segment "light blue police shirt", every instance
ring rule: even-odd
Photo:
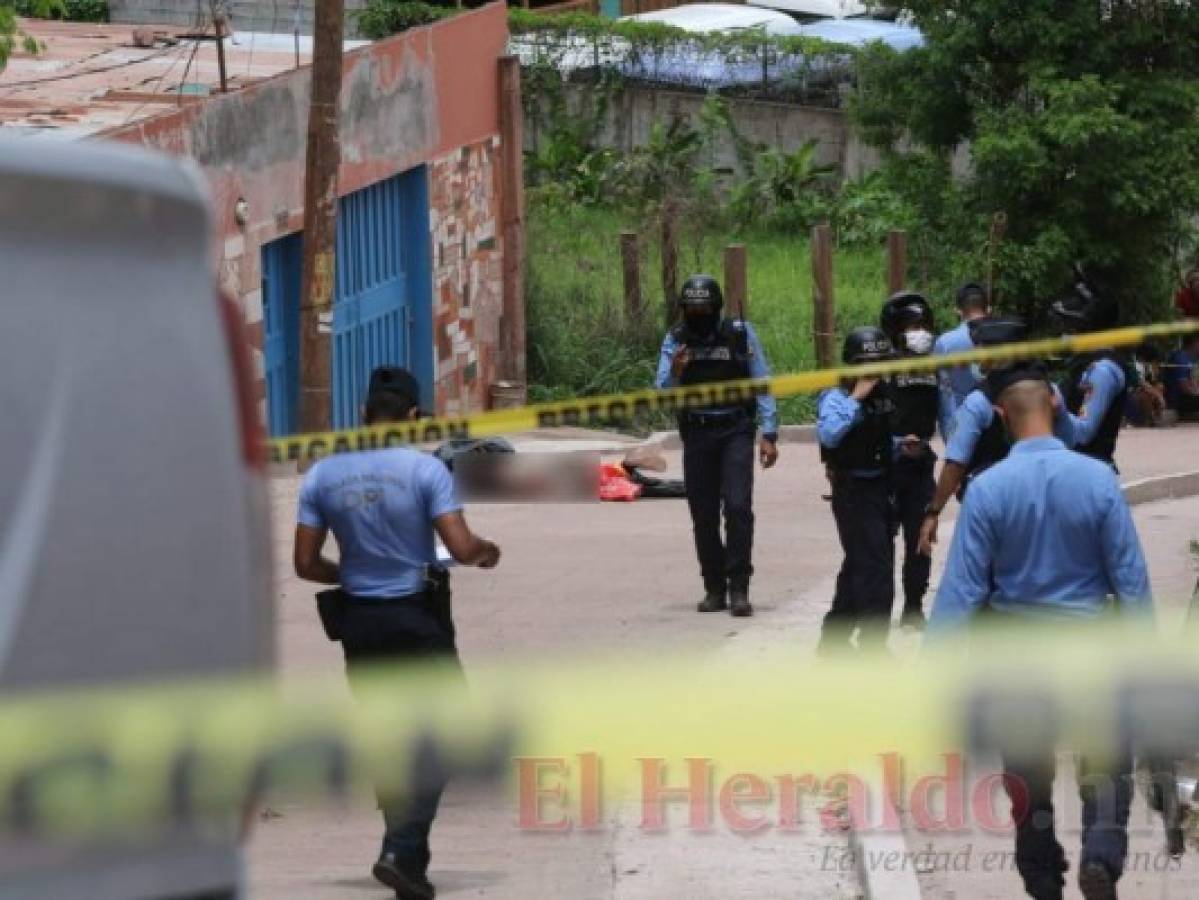
[[[982,390],[974,390],[967,396],[965,401],[957,410],[945,454],[946,461],[965,466],[969,464],[981,435],[991,424],[996,414],[993,404]],[[1053,391],[1058,401],[1058,409],[1054,423],[1054,433],[1068,448],[1076,445],[1073,419],[1065,409],[1065,404],[1057,387],[1053,386]]]
[[[677,387],[678,383],[671,371],[671,366],[674,356],[682,346],[674,339],[673,328],[666,336],[662,344],[655,382],[657,388]],[[762,346],[753,328],[748,322],[743,322],[747,336],[747,345],[749,352],[749,377],[754,378],[762,378],[769,377],[770,371]],[[773,396],[761,395],[756,398],[762,434],[777,435],[778,425],[777,402]]]
[[[1125,387],[1126,377],[1121,367],[1110,359],[1100,359],[1088,366],[1079,382],[1085,398],[1078,414],[1071,415],[1074,437],[1074,446],[1084,446],[1092,441],[1116,397]]]
[[[928,624],[930,634],[945,633],[960,627],[986,603],[1001,612],[1040,618],[1094,618],[1106,607],[1109,595],[1115,595],[1122,613],[1151,620],[1152,606],[1147,569],[1131,514],[1114,473],[1103,462],[1072,452],[1056,437],[1039,437],[1017,442],[1006,459],[980,475],[970,487],[957,521],[947,563]]]
[[[980,385],[979,373],[971,366],[959,366],[937,371],[940,391],[940,402],[938,419],[942,437],[947,443],[951,436],[955,413],[970,393]],[[941,355],[968,351],[974,348],[967,323],[963,323],[938,337],[933,346],[933,355]]]
[[[436,562],[433,521],[441,516],[463,509],[455,494],[452,475],[440,460],[407,447],[337,455],[320,460],[307,474],[301,488],[297,520],[298,524],[332,531],[340,551],[341,587],[353,596],[368,598],[395,598],[423,591],[426,565]]]

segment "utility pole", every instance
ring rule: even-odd
[[[222,0],[212,0],[210,8],[214,26],[217,53],[220,89],[220,93],[227,93],[228,89],[225,50],[223,41],[229,25],[228,13]]]
[[[322,0],[315,4],[314,39],[306,159],[300,335],[300,425],[305,432],[329,430],[331,420],[331,374],[338,169],[340,161],[339,121],[344,13],[344,0]]]

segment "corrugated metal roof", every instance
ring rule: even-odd
[[[21,50],[13,53],[0,77],[0,134],[57,134],[69,140],[153,116],[180,103],[202,102],[205,96],[219,92],[216,41],[189,39],[190,29],[175,27],[108,25],[22,20],[22,28],[45,46],[36,56]],[[288,39],[282,42],[278,35],[236,34],[224,40],[230,91],[297,66],[297,56]],[[134,29],[151,35],[157,39],[152,47],[139,47],[134,44]],[[299,64],[309,63],[312,43],[305,38],[300,45]]]

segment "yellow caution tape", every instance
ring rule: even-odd
[[[579,661],[473,670],[469,690],[456,673],[410,666],[364,676],[351,701],[341,677],[287,686],[247,680],[88,691],[5,701],[0,710],[0,822],[10,831],[34,837],[117,835],[172,829],[228,830],[241,809],[277,790],[328,796],[374,785],[398,794],[446,774],[481,776],[516,784],[522,824],[537,829],[566,815],[578,823],[630,789],[655,795],[699,777],[718,786],[743,773],[770,783],[826,783],[840,772],[865,780],[888,760],[899,761],[911,779],[978,751],[1035,752],[1054,743],[1099,755],[1128,738],[1143,752],[1176,759],[1199,751],[1199,658],[1191,645],[1086,626],[1074,635],[1036,621],[1016,637],[969,638],[969,656],[961,653],[965,635],[912,663],[865,655],[816,663],[787,648],[755,656],[754,666],[699,657],[645,660]],[[539,808],[542,801],[566,807],[552,814]]]
[[[738,405],[766,395],[782,398],[818,392],[836,386],[843,379],[921,373],[975,363],[998,362],[1137,345],[1151,339],[1199,331],[1199,321],[1138,326],[1033,341],[938,356],[912,357],[883,362],[684,387],[653,389],[536,404],[453,417],[429,418],[407,424],[392,424],[270,439],[267,444],[270,462],[309,461],[333,454],[371,450],[414,443],[432,443],[457,438],[476,438],[548,427],[592,427],[627,422],[655,413],[676,413],[685,409],[716,405]]]

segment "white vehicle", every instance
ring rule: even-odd
[[[9,700],[47,689],[153,684],[171,679],[250,673],[271,665],[273,634],[263,448],[240,312],[217,294],[205,187],[193,167],[142,150],[96,141],[65,143],[29,138],[0,142],[0,269],[3,273],[5,320],[0,332],[0,466],[0,692]],[[229,898],[241,895],[240,823],[233,817],[215,833],[166,830],[149,842],[95,838],[59,844],[51,835],[0,832],[0,898]],[[45,748],[47,766],[75,766]]]
[[[813,21],[823,19],[842,19],[854,17],[866,17],[875,13],[878,9],[875,5],[852,0],[746,0],[747,5],[781,11],[800,21]]]
[[[734,32],[760,29],[770,35],[799,35],[802,31],[794,18],[783,13],[754,6],[717,3],[685,4],[662,10],[625,17],[627,21],[655,22],[673,26],[694,33]]]
[[[898,52],[923,45],[924,37],[920,30],[913,26],[867,19],[831,19],[807,23],[802,26],[802,33],[807,36],[819,38],[834,43],[858,47],[875,42],[882,42]]]

